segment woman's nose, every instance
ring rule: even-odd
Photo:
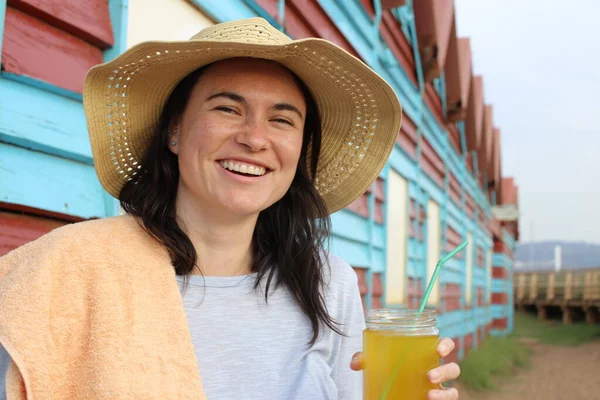
[[[237,142],[247,147],[253,151],[259,151],[265,149],[268,145],[267,127],[266,124],[259,121],[249,121],[240,131],[236,138]]]

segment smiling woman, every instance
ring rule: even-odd
[[[395,143],[401,120],[401,107],[393,91],[381,77],[339,47],[319,39],[293,41],[260,18],[218,24],[183,42],[148,42],[137,45],[113,61],[93,68],[85,79],[84,103],[97,175],[106,190],[118,198],[127,215],[62,227],[0,259],[0,342],[11,362],[6,375],[8,397],[102,398],[279,399],[362,399],[360,356],[364,319],[356,274],[347,263],[327,252],[330,214],[352,203],[377,177]],[[458,367],[451,363],[432,370],[429,379],[436,384],[458,377]],[[456,399],[456,390],[431,390],[431,398]],[[453,342],[442,340],[437,350],[442,357],[452,352]]]

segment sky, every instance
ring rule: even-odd
[[[502,160],[503,176],[514,176],[519,187],[520,228],[521,242],[552,240],[583,241],[600,244],[600,86],[600,32],[596,20],[600,13],[600,0],[455,0],[457,32],[458,37],[470,37],[474,73],[483,76],[485,102],[493,105],[495,125],[501,129]]]

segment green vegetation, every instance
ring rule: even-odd
[[[506,337],[490,337],[476,350],[469,352],[468,356],[460,362],[461,372],[459,382],[473,390],[479,391],[484,390],[498,390],[493,381],[495,377],[509,376],[513,374],[517,368],[529,366],[530,349],[527,346],[519,342],[515,335],[511,335]]]
[[[470,352],[466,358],[460,362],[461,370],[461,375],[458,381],[464,386],[474,391],[491,390],[497,390],[494,380],[499,377],[507,377],[516,373],[518,369],[528,367],[531,350],[527,343],[537,342],[552,345],[568,345],[575,346],[596,339],[600,339],[600,325],[588,325],[581,323],[569,325],[564,325],[559,321],[540,321],[534,316],[521,313],[515,313],[515,328],[513,333],[505,337],[491,337],[486,340],[481,347]]]
[[[519,313],[515,313],[515,333],[516,337],[532,338],[536,339],[545,344],[556,345],[575,346],[596,339],[600,339],[600,324],[593,325],[582,323],[576,323],[569,325],[562,324],[562,322],[557,320],[545,321],[540,321],[534,315]]]

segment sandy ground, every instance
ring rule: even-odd
[[[462,400],[600,400],[600,340],[575,347],[550,346],[538,344],[532,346],[533,350],[530,368],[522,370],[514,377],[509,380],[504,380],[497,382],[502,392],[485,394],[468,392],[457,386]]]

